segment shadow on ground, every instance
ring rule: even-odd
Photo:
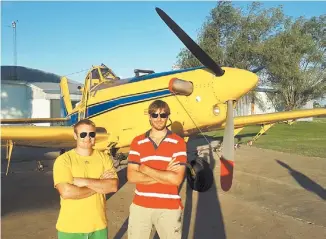
[[[7,164],[6,159],[5,161],[6,153],[5,148],[1,148],[1,195],[1,216],[8,214],[17,212],[21,213],[25,211],[34,210],[40,210],[50,208],[59,208],[59,195],[53,186],[52,169],[54,160],[59,154],[55,149],[43,148],[32,148],[16,146],[13,150],[9,173],[5,175]],[[44,166],[44,171],[36,172],[37,164],[38,160],[42,161]]]
[[[277,160],[276,161],[277,163],[288,170],[289,174],[296,180],[299,185],[308,191],[314,193],[320,197],[321,199],[326,200],[326,191],[322,186],[315,182],[305,175],[300,172],[295,170],[292,168],[287,164],[281,161]]]
[[[35,172],[27,172],[25,173],[10,174],[7,176],[2,177],[1,186],[1,216],[11,213],[19,212],[20,213],[31,210],[40,210],[50,208],[57,208],[59,211],[59,195],[53,186],[53,181],[52,174],[42,173],[35,175]],[[34,185],[37,185],[37,189],[36,191]]]
[[[213,186],[207,191],[199,193],[192,190],[189,185],[186,185],[186,194],[184,214],[183,223],[183,233],[182,238],[185,239],[189,238],[189,234],[190,230],[191,220],[195,220],[194,225],[193,232],[194,230],[193,238],[201,238],[205,239],[216,238],[226,238],[223,217],[218,196],[218,188],[214,180]],[[196,147],[204,145],[206,143],[207,145],[206,139],[204,142],[200,142],[197,136],[194,140],[190,138],[187,144],[188,150],[195,151]],[[216,162],[213,156],[214,152],[210,149],[204,154],[204,159],[210,163],[210,168],[215,171]],[[206,137],[209,142],[216,139],[216,137]],[[197,194],[197,205],[194,209],[194,204],[196,204],[195,198],[195,194]],[[191,155],[188,160],[192,160],[195,156]]]

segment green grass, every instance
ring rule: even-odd
[[[276,124],[263,135],[259,137],[257,141],[252,145],[255,147],[269,149],[285,152],[308,156],[313,156],[326,158],[326,118],[315,118],[313,122],[297,122],[291,125],[283,124]],[[246,143],[254,137],[260,131],[260,126],[247,126],[236,136],[235,143]],[[219,137],[223,136],[223,130],[219,130],[206,133],[204,134],[213,137]]]

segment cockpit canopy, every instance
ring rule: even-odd
[[[135,75],[134,77],[124,79],[120,79],[112,70],[102,63],[100,66],[93,66],[91,70],[88,73],[85,80],[85,84],[88,84],[90,87],[90,92],[92,92],[119,85],[124,84],[126,84],[133,80],[140,78],[145,75],[147,75],[155,73],[154,71],[150,70],[135,69],[134,71]],[[84,87],[82,87],[78,88],[82,91],[84,90]]]

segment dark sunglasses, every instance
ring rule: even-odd
[[[87,135],[88,134],[90,138],[95,138],[96,134],[96,132],[88,132],[90,133],[85,132],[81,132],[80,134],[80,138],[85,138]]]
[[[160,116],[160,118],[167,118],[168,116],[168,114],[166,113],[156,114],[158,113],[152,113],[151,116],[153,118],[157,118],[159,114]]]

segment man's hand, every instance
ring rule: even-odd
[[[116,178],[116,174],[113,172],[107,171],[103,173],[100,177],[100,179],[109,179]]]
[[[96,192],[96,193],[105,194],[112,192],[116,192],[117,191],[118,183],[119,180],[115,174],[111,172],[106,172],[102,174],[100,179],[86,178],[81,178],[79,177],[73,178],[73,185],[74,185],[80,188],[86,187]]]
[[[127,171],[127,178],[129,182],[134,183],[144,184],[148,185],[149,184],[153,184],[158,183],[158,181],[147,175],[142,173],[141,170],[145,165],[143,164],[140,165],[136,164],[128,164]]]
[[[169,163],[166,170],[168,171],[172,171],[175,172],[179,170],[181,166],[179,163],[180,163],[179,161],[175,162],[176,158],[173,158]]]
[[[55,186],[56,188],[59,192],[63,199],[81,199],[89,197],[96,193],[95,191],[89,188],[85,187],[81,187],[67,183],[60,183]],[[78,178],[76,181],[80,181]]]
[[[87,182],[84,178],[80,178],[76,177],[77,178],[73,178],[73,184],[78,187],[83,187],[87,186]]]
[[[168,166],[166,170],[160,170],[152,168],[143,164],[142,163],[139,167],[139,172],[140,172],[154,179],[158,182],[163,184],[174,185],[179,186],[183,179],[185,171],[185,167],[181,166],[179,162],[175,162],[175,158],[169,162]]]

